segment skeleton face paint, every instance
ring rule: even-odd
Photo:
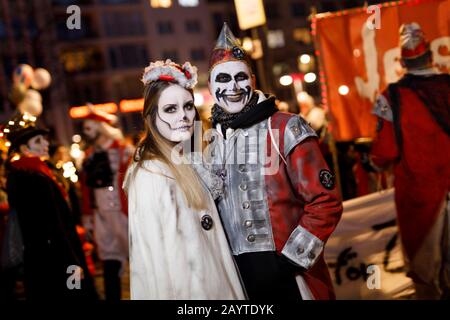
[[[27,151],[29,152],[27,152],[30,156],[34,156],[47,158],[49,157],[48,152],[49,143],[47,139],[42,135],[37,135],[29,140],[26,145],[28,150]]]
[[[180,142],[190,139],[193,133],[194,127],[194,121],[196,112],[193,97],[189,91],[177,84],[173,84],[162,91],[158,102],[158,110],[156,118],[156,126],[160,134],[165,138],[173,142]]]
[[[83,133],[88,141],[90,142],[94,142],[99,136],[99,128],[100,124],[96,121],[89,119],[87,119],[83,124]]]
[[[236,61],[229,61],[216,65],[211,71],[210,84],[210,91],[214,98],[215,102],[226,111],[230,113],[236,113],[242,110],[252,96],[254,89],[252,83],[252,78],[251,73],[248,67],[244,62]]]

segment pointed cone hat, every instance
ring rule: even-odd
[[[237,39],[233,34],[226,23],[224,24],[218,38],[215,46],[210,57],[209,70],[210,71],[218,64],[230,61],[239,61],[243,62],[247,64],[251,71],[251,65],[250,58],[242,47]]]

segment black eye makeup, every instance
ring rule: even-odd
[[[234,76],[236,82],[237,81],[243,81],[249,79],[249,76],[244,72],[240,72]]]
[[[169,104],[171,105],[166,105],[163,107],[163,111],[166,113],[172,113],[176,112],[177,108],[177,105],[173,104]]]
[[[184,106],[184,108],[190,111],[191,110],[195,107],[194,104],[194,102],[192,101],[187,102]]]
[[[215,81],[221,83],[226,83],[232,80],[232,78],[230,74],[222,73],[220,73],[216,76]]]

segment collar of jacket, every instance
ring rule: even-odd
[[[38,173],[47,177],[53,181],[57,186],[64,198],[64,200],[68,198],[67,192],[63,188],[57,180],[54,174],[47,164],[38,157],[33,156],[33,157],[22,156],[21,158],[11,163],[11,167],[15,170],[20,171],[26,171],[34,173]]]

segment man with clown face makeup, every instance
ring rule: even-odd
[[[342,205],[334,183],[334,176],[330,171],[319,150],[316,134],[302,118],[293,114],[279,112],[275,105],[275,97],[255,90],[255,83],[248,57],[225,23],[210,59],[209,89],[216,103],[212,109],[212,121],[213,131],[208,149],[213,171],[224,180],[224,193],[218,202],[219,212],[246,289],[250,299],[265,299],[269,298],[290,300],[311,299],[334,299],[334,291],[323,256],[324,245],[340,219]],[[267,166],[271,159],[275,159],[276,169]]]

